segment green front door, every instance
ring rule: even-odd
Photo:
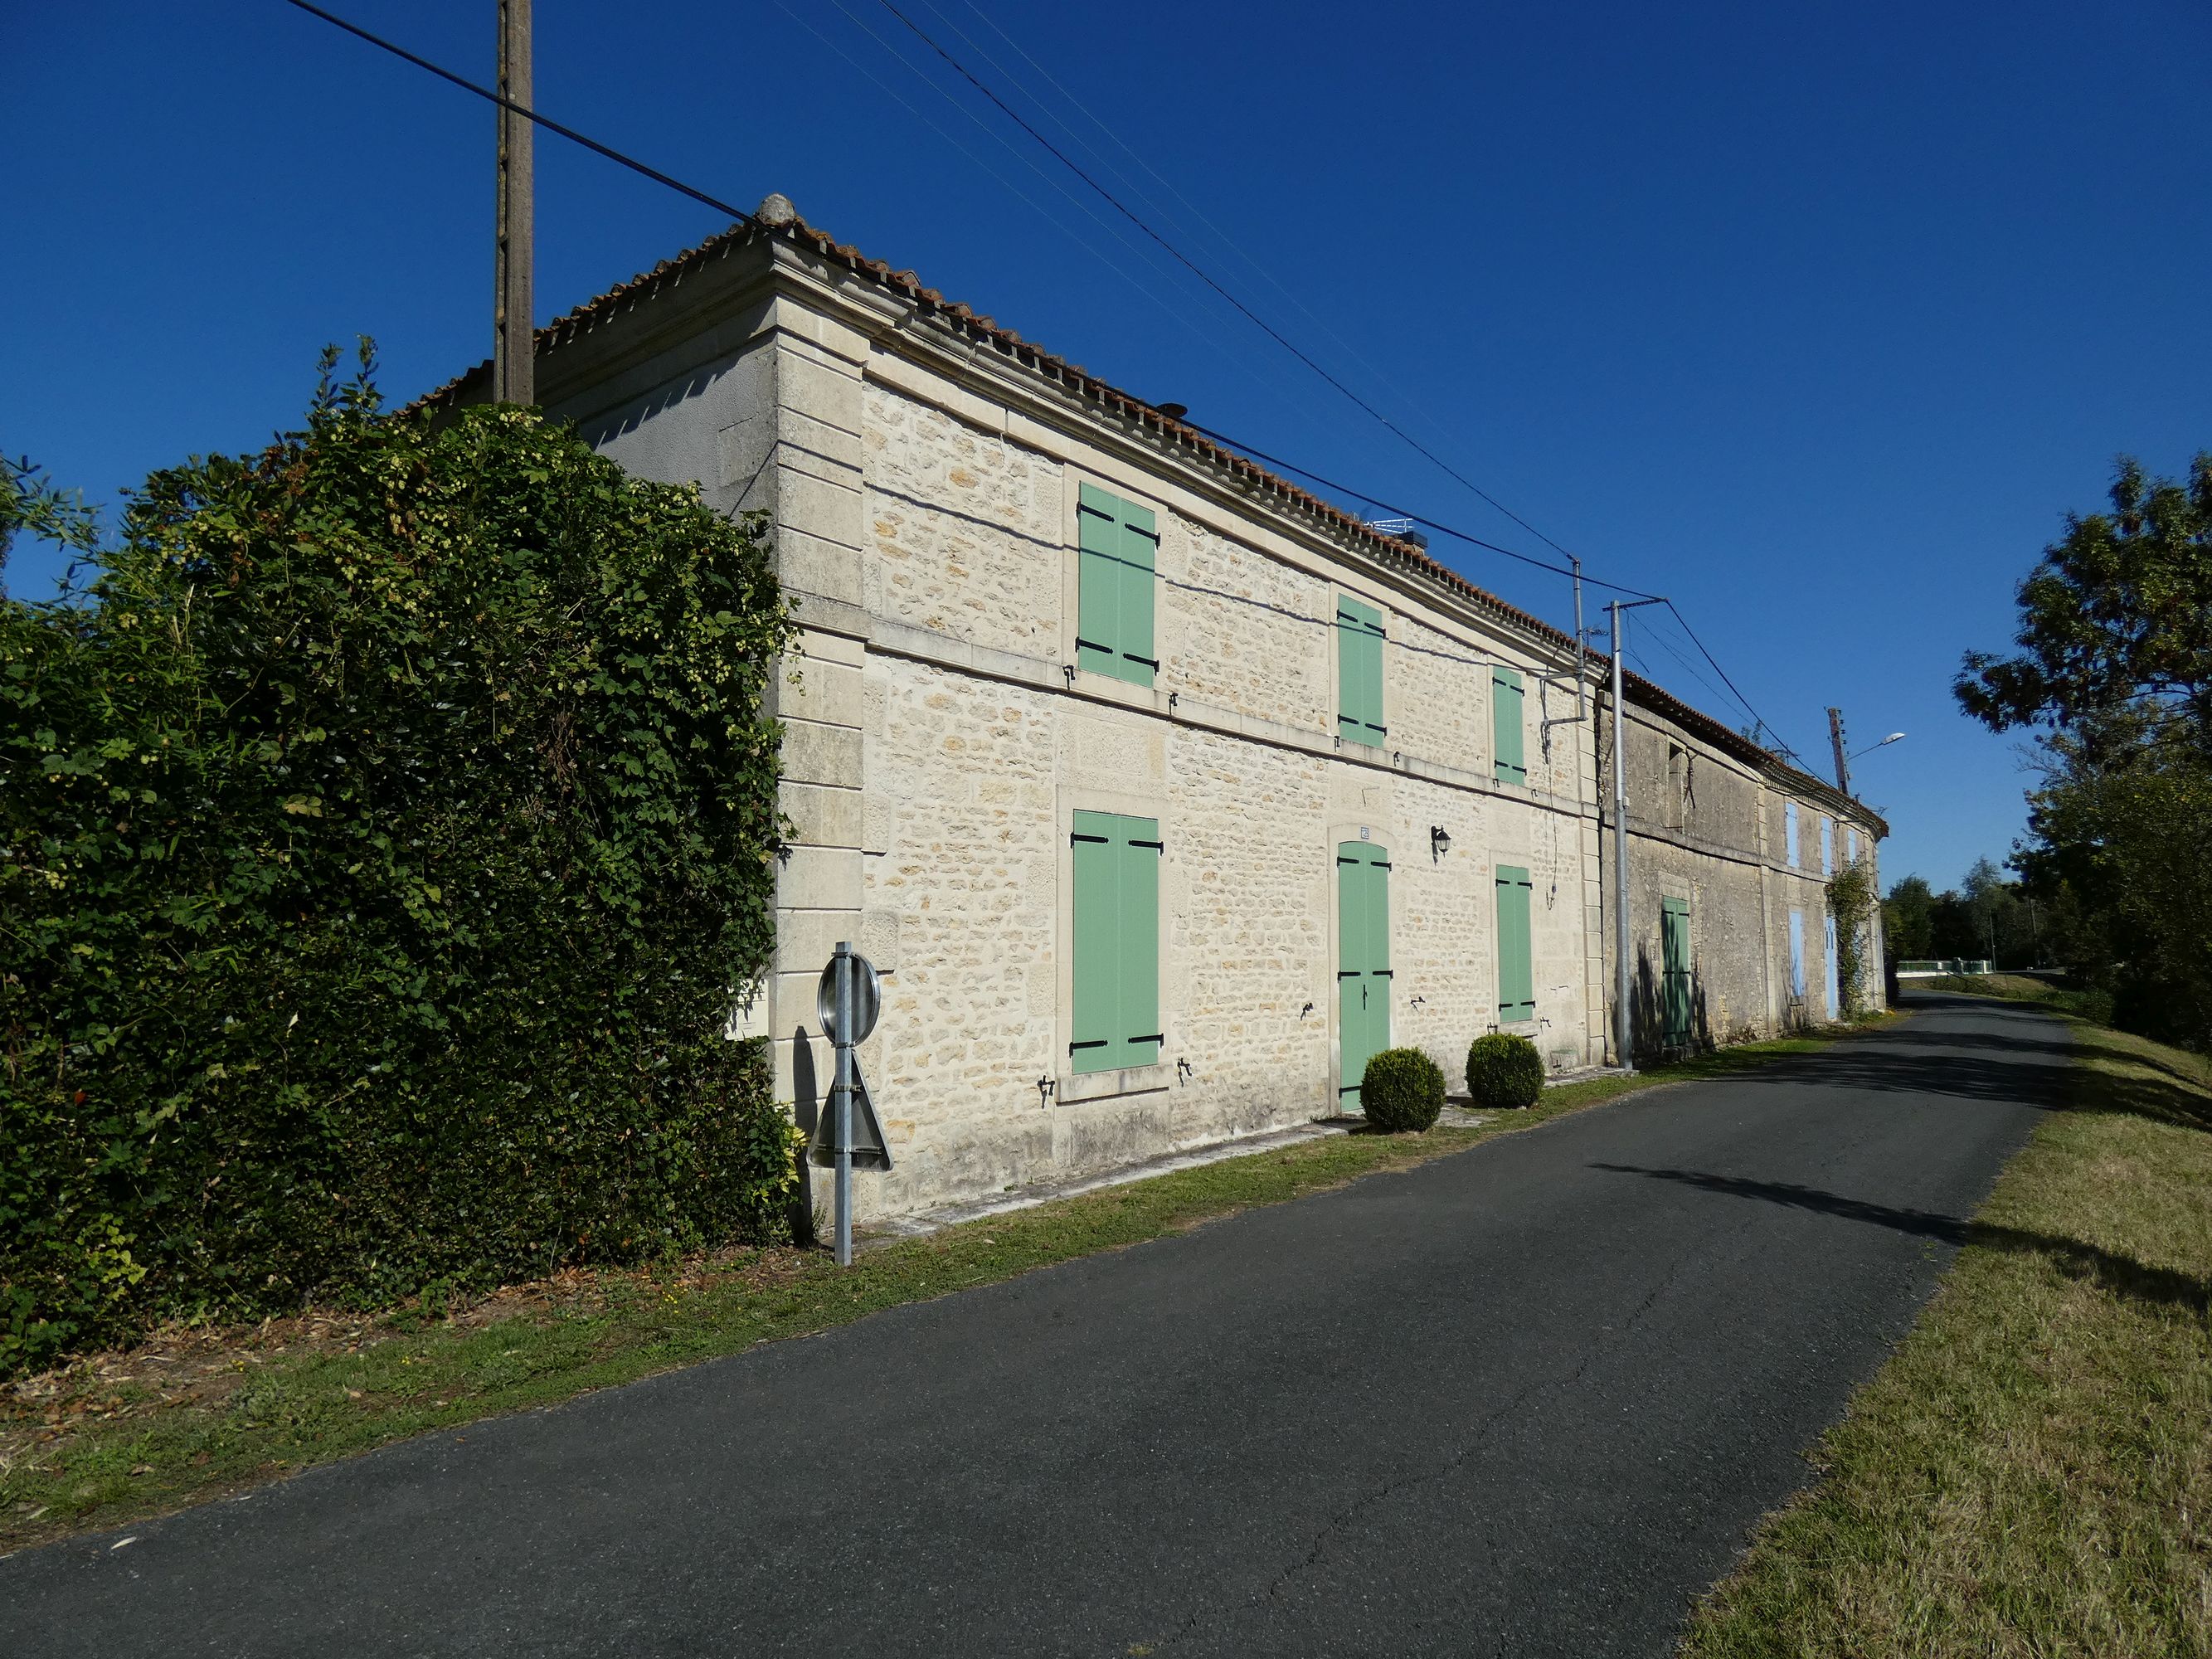
[[[1676,898],[1662,898],[1662,1006],[1664,1043],[1670,1048],[1686,1046],[1690,1041],[1692,1013],[1692,959],[1688,902]]]
[[[1389,944],[1389,857],[1385,849],[1369,842],[1340,843],[1336,860],[1339,884],[1339,1027],[1342,1064],[1339,1095],[1340,1108],[1349,1110],[1358,1105],[1358,1091],[1368,1058],[1389,1047],[1391,975]]]

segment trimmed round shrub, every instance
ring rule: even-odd
[[[1445,1078],[1440,1067],[1420,1049],[1400,1047],[1378,1053],[1368,1060],[1360,1088],[1361,1103],[1370,1125],[1383,1133],[1425,1132],[1435,1124],[1445,1101]]]
[[[1546,1073],[1541,1056],[1533,1042],[1521,1036],[1494,1032],[1477,1038],[1470,1047],[1467,1063],[1467,1080],[1469,1094],[1477,1104],[1498,1109],[1522,1109],[1534,1104],[1540,1097]]]

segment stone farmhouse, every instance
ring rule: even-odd
[[[1525,1033],[1560,1072],[1607,1062],[1613,972],[1611,713],[1595,657],[1581,685],[1574,640],[1184,424],[810,226],[775,196],[755,216],[540,330],[535,376],[541,404],[638,475],[697,484],[718,510],[764,509],[804,641],[782,697],[786,810],[797,831],[781,878],[778,962],[732,1031],[773,1036],[780,1088],[810,1126],[830,1069],[815,1015],[816,979],[838,939],[851,939],[885,975],[883,1017],[861,1054],[896,1167],[855,1183],[866,1219],[1355,1109],[1365,1058],[1393,1043],[1427,1049],[1457,1086],[1469,1041],[1492,1029]],[[1886,825],[1866,807],[1640,678],[1630,679],[1626,730],[1637,1047],[1648,1054],[1745,1040],[1841,1015],[1824,884],[1838,860],[1871,860]],[[434,406],[488,398],[488,365],[431,395]]]

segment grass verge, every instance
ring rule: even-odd
[[[842,1273],[820,1252],[745,1250],[641,1271],[574,1272],[450,1310],[414,1305],[374,1316],[322,1311],[242,1330],[173,1330],[131,1350],[94,1356],[0,1389],[0,1552],[159,1514],[427,1431],[453,1429],[492,1415],[536,1407],[771,1340],[816,1333],[896,1304],[947,1294],[1100,1250],[1133,1244],[1253,1206],[1284,1201],[1378,1172],[1409,1167],[1651,1085],[1721,1075],[1824,1046],[1834,1032],[1728,1049],[1628,1078],[1601,1079],[1547,1090],[1539,1105],[1478,1125],[1401,1136],[1337,1135],[1172,1173],[884,1244]]]
[[[1750,1656],[2087,1656],[2212,1655],[2212,1062],[2075,1019],[2076,1054],[2068,1109],[2046,1119],[2002,1176],[1940,1291],[1911,1333],[1816,1451],[1819,1485],[1762,1523],[1743,1565],[1693,1611],[1680,1650],[1688,1659],[1747,1659]]]

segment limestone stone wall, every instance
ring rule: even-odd
[[[872,384],[864,395],[865,511],[872,556],[863,566],[862,592],[870,614],[913,624],[969,643],[1048,659],[1057,653],[1062,555],[1061,472],[1057,465],[1001,436],[978,432],[941,412]]]
[[[1283,723],[1317,735],[1334,731],[1334,590],[1329,582],[1216,532],[1190,516],[1170,513],[1163,526],[1158,628],[1164,682],[1196,699],[1241,714]]]
[[[814,980],[837,939],[853,939],[886,974],[882,1022],[860,1053],[897,1164],[857,1183],[861,1217],[879,1218],[1333,1112],[1340,1097],[1336,847],[1364,841],[1390,857],[1392,1041],[1429,1051],[1458,1087],[1468,1042],[1499,1024],[1496,874],[1502,865],[1530,872],[1535,1018],[1516,1024],[1559,1070],[1607,1059],[1612,831],[1598,819],[1605,727],[1594,696],[1577,722],[1571,652],[1352,537],[1040,382],[889,323],[843,276],[731,264],[661,306],[595,325],[539,374],[549,404],[637,471],[700,486],[718,508],[766,510],[801,636],[778,688],[792,842],[780,877],[777,962],[731,1028],[775,1038],[779,1087],[809,1125],[823,1097],[831,1055],[814,1023]],[[1808,988],[1819,1006],[1823,883],[1817,869],[1784,868],[1774,780],[1640,708],[1631,723],[1633,963],[1656,969],[1661,898],[1690,902],[1701,1042],[1765,1034],[1786,1014],[1788,908],[1805,911]],[[1160,1061],[1112,1073],[1077,1074],[1070,1063],[1072,815],[1088,809],[1153,817],[1161,825]],[[1085,480],[1153,508],[1159,531],[1152,688],[1075,672],[1075,497]],[[1338,743],[1338,595],[1382,611],[1386,744]],[[1523,781],[1494,776],[1492,666],[1522,674]],[[1808,815],[1802,846],[1817,864],[1818,825]]]
[[[1640,1055],[1661,1053],[1662,901],[1676,898],[1689,905],[1692,958],[1692,1042],[1700,1048],[1779,1035],[1798,1024],[1825,1022],[1826,882],[1844,855],[1846,830],[1857,833],[1862,856],[1873,859],[1873,839],[1807,788],[1790,789],[1650,711],[1632,708],[1626,744],[1631,826],[1631,994]],[[1802,1005],[1793,1001],[1789,926],[1793,908],[1802,919],[1806,991]],[[1784,811],[1794,801],[1799,821],[1797,861],[1788,859]],[[1610,882],[1601,904],[1608,953],[1613,935]],[[1830,835],[1828,870],[1820,865],[1823,825]],[[1610,874],[1611,835],[1607,830],[1604,854]],[[1601,736],[1610,742],[1609,715]]]
[[[1539,1018],[1523,1027],[1560,1068],[1593,1059],[1581,794],[1591,793],[1584,727],[1557,726],[1547,756],[1539,721],[1571,708],[1572,691],[1540,689],[1557,666],[1502,635],[1444,623],[1376,574],[1286,546],[1260,516],[1245,524],[1181,498],[1172,479],[1133,477],[1078,442],[1026,443],[900,363],[874,364],[861,403],[862,499],[874,556],[862,580],[876,628],[865,657],[863,934],[891,973],[882,1025],[864,1056],[899,1167],[862,1185],[879,1216],[1329,1114],[1337,1102],[1335,845],[1365,836],[1392,857],[1393,1040],[1426,1048],[1457,1086],[1468,1041],[1498,1024],[1494,877],[1500,863],[1531,870]],[[1162,837],[1161,1063],[1106,1076],[1074,1073],[1068,1055],[1068,836],[1073,811],[1091,808],[1157,817]],[[1085,477],[1153,507],[1161,532],[1154,623],[1160,668],[1152,691],[1066,671],[1075,594],[1072,499]],[[1338,592],[1383,609],[1389,750],[1341,750],[1335,740]],[[1504,660],[1527,677],[1527,785],[1492,780],[1490,669]]]

